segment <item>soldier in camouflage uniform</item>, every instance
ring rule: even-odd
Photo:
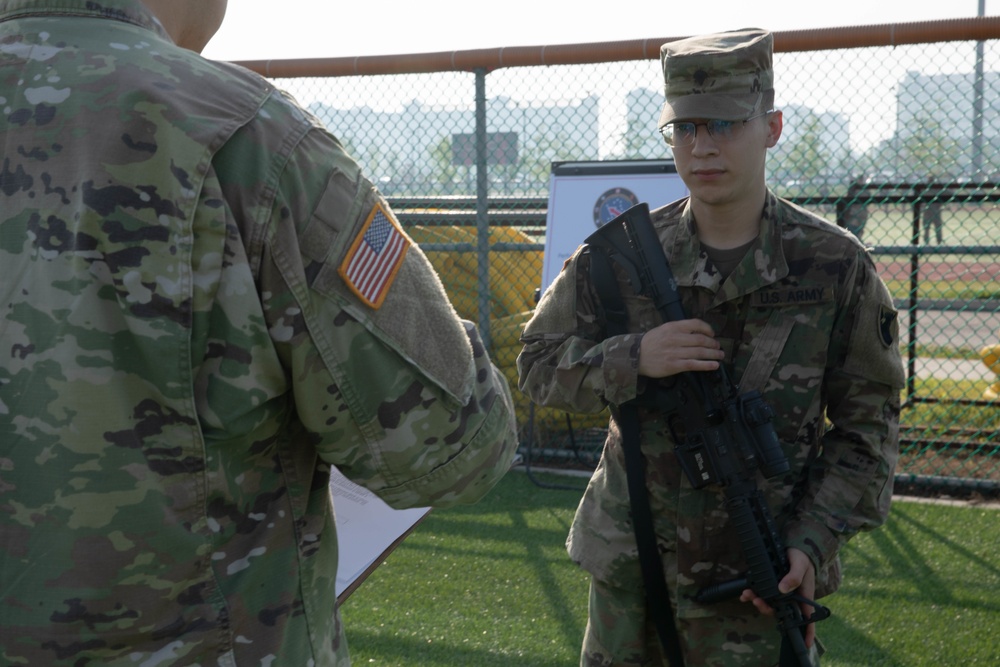
[[[0,136],[5,147],[0,174],[0,655],[2,665],[337,666],[350,664],[334,595],[338,550],[327,478],[332,465],[397,508],[470,502],[482,497],[508,468],[517,444],[509,389],[471,324],[458,319],[427,259],[401,230],[384,200],[328,130],[265,80],[249,71],[196,55],[223,20],[223,0],[0,0]]]
[[[597,412],[633,399],[653,383],[666,383],[678,372],[715,370],[721,362],[742,391],[761,390],[775,411],[775,426],[791,472],[760,484],[787,548],[791,568],[779,586],[813,599],[837,590],[840,578],[838,552],[855,533],[882,525],[889,509],[898,443],[899,390],[903,383],[895,310],[865,248],[849,233],[772,194],[765,182],[765,155],[781,135],[782,115],[773,109],[772,35],[754,28],[677,41],[662,46],[666,102],[659,122],[690,196],[652,212],[654,226],[677,281],[688,320],[664,323],[650,299],[634,294],[625,275],[618,276],[628,317],[628,334],[606,337],[603,309],[590,275],[590,255],[584,246],[574,254],[544,296],[522,335],[524,346],[518,360],[521,387],[537,403],[574,412]],[[695,491],[679,469],[667,415],[656,409],[640,408],[641,443],[648,492],[680,642],[688,666],[776,665],[780,640],[772,610],[750,590],[731,601],[702,606],[692,597],[705,586],[734,579],[746,570],[737,536],[729,525],[722,490],[714,484]],[[620,427],[612,418],[603,455],[580,504],[567,541],[569,555],[592,575],[589,619],[580,660],[584,667],[667,664],[647,613],[628,496]],[[809,626],[806,641],[817,654],[814,626]]]

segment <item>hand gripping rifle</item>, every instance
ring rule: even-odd
[[[738,392],[721,365],[715,372],[683,372],[677,377],[680,396],[662,396],[675,410],[678,404],[693,404],[684,414],[696,408],[702,419],[688,428],[675,453],[685,475],[696,490],[715,483],[723,489],[728,513],[739,539],[748,570],[743,577],[704,588],[694,598],[701,603],[715,603],[738,595],[748,587],[773,607],[782,641],[780,665],[813,666],[802,636],[806,625],[829,617],[828,608],[794,593],[781,594],[777,585],[789,569],[789,563],[769,509],[755,481],[758,469],[766,479],[787,473],[790,469],[772,424],[773,412],[758,391]],[[634,291],[651,299],[665,321],[686,320],[677,285],[650,219],[648,204],[642,203],[629,209],[593,233],[586,241],[590,251],[595,285],[609,319],[622,318],[625,310],[619,294],[609,293],[610,261],[624,270]],[[799,604],[809,605],[815,611],[806,619]],[[604,266],[603,288],[598,282],[599,266]],[[630,481],[630,496],[639,489]],[[642,542],[636,522],[641,558]],[[671,661],[679,667],[679,657]],[[665,587],[653,586],[663,592]]]

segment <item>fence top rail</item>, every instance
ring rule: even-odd
[[[467,195],[450,196],[446,195],[438,196],[427,195],[423,196],[392,196],[387,198],[394,208],[422,208],[440,210],[476,210],[478,201],[475,196]],[[548,197],[518,197],[492,197],[487,199],[487,205],[489,209],[497,209],[519,211],[527,209],[546,209],[548,204]]]
[[[236,63],[269,78],[341,77],[350,76],[488,71],[502,68],[588,64],[622,61],[659,59],[660,45],[686,36],[673,36],[611,42],[508,47],[414,54],[274,60],[244,60]],[[956,41],[979,41],[1000,38],[1000,15],[930,21],[783,31],[774,32],[774,48],[776,52],[811,51]]]

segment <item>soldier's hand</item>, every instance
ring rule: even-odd
[[[641,339],[638,370],[640,375],[655,378],[665,377],[688,371],[713,371],[719,367],[719,363],[725,356],[714,336],[714,332],[710,325],[697,319],[667,322],[645,333]]]
[[[784,594],[794,591],[808,600],[814,600],[816,584],[815,570],[809,557],[799,549],[789,547],[787,554],[789,565],[789,571],[778,584],[779,591]],[[767,615],[774,615],[774,610],[763,599],[759,597],[750,589],[745,589],[739,599],[744,602],[752,602],[759,611]],[[804,639],[806,647],[811,647],[815,638],[815,623],[810,623],[806,628]],[[811,606],[800,603],[803,616],[807,618],[812,615],[814,610]]]

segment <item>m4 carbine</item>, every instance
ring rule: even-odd
[[[744,577],[706,587],[694,598],[700,603],[712,603],[740,595],[748,587],[773,607],[782,639],[781,665],[813,666],[802,634],[807,624],[828,618],[830,609],[794,593],[781,593],[777,586],[790,567],[770,510],[755,480],[758,469],[766,479],[787,473],[790,468],[773,427],[771,408],[758,391],[739,392],[721,366],[714,372],[683,372],[677,378],[686,413],[691,402],[702,417],[685,430],[684,438],[676,445],[676,455],[687,479],[696,490],[715,483],[723,489],[728,516],[736,531],[748,569]],[[601,227],[587,239],[593,263],[611,261],[624,270],[635,293],[650,298],[665,321],[687,320],[672,271],[651,222],[648,205],[641,202]],[[623,311],[623,304],[609,304],[601,299],[606,311]],[[802,616],[802,603],[813,609],[809,617]]]

